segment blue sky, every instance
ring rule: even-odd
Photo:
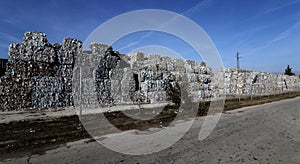
[[[0,58],[7,58],[8,44],[15,42],[20,43],[25,31],[40,31],[46,33],[49,42],[53,43],[57,42],[59,43],[67,36],[73,37],[84,41],[92,31],[105,21],[110,19],[115,16],[129,11],[141,9],[163,9],[179,13],[189,18],[201,26],[212,39],[219,51],[225,67],[236,67],[235,57],[236,51],[239,51],[242,57],[240,66],[244,69],[271,72],[283,72],[287,65],[290,64],[294,71],[300,71],[300,0],[229,0],[197,0],[182,1],[166,0],[143,0],[145,1],[131,0],[94,1],[70,0],[65,1],[51,0],[44,1],[32,0],[20,1],[14,0],[0,0]],[[189,47],[178,41],[174,37],[156,32],[141,32],[130,35],[113,45],[114,49],[118,50],[122,53],[127,53],[141,46],[154,43],[166,46],[181,54],[186,58],[193,59],[194,52],[189,50]],[[131,43],[141,40],[144,36],[148,37],[141,41],[145,41],[130,47]]]

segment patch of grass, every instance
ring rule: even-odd
[[[276,94],[272,95],[256,96],[251,99],[251,97],[242,97],[239,102],[239,98],[230,98],[226,99],[224,107],[224,111],[233,110],[239,108],[256,105],[259,105],[275,101],[277,101],[292,98],[300,96],[300,92],[287,92],[289,93]]]

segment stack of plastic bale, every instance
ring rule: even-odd
[[[99,56],[97,56],[90,51],[84,51],[78,55],[76,59],[75,64],[73,80],[72,86],[74,98],[74,105],[77,107],[91,107],[98,106],[99,104],[97,99],[97,95],[95,81],[94,71],[97,67],[97,63],[99,62]]]
[[[278,79],[279,87],[280,92],[284,92],[287,88],[285,80],[284,75],[278,75]]]
[[[287,80],[288,90],[291,91],[296,91],[297,89],[296,90],[297,86],[297,85],[299,78],[296,76],[290,76],[286,78],[288,79]]]
[[[294,91],[300,91],[300,78],[295,78],[295,87]]]
[[[166,56],[161,56],[161,63],[160,64],[161,70],[165,72],[165,73],[168,72],[168,66],[171,62],[171,58]]]
[[[164,76],[168,71],[167,65],[170,60],[168,57],[164,57],[154,54],[151,54],[147,55],[147,60],[145,64],[143,75],[143,79],[145,79],[145,83],[147,84],[147,88],[146,97],[147,102],[154,103],[165,102],[166,100],[166,92],[165,85]]]
[[[167,99],[167,95],[166,88],[167,84],[165,80],[165,77],[169,75],[171,73],[168,69],[168,66],[171,62],[171,58],[166,56],[162,56],[161,58],[160,67],[161,73],[160,80],[158,85],[161,91],[165,91],[160,93],[162,93],[160,101],[166,101]]]
[[[197,74],[191,74],[189,78],[189,95],[190,95],[192,100],[194,101],[198,101],[202,99],[201,92],[202,94],[201,89],[201,84],[199,78]]]
[[[224,68],[225,85],[226,87],[225,86],[226,91],[226,95],[228,95],[229,96],[234,94],[233,91],[233,86],[234,84],[233,79],[234,77],[233,70],[229,68]]]
[[[276,80],[276,76],[273,74],[269,73],[267,79],[268,90],[266,91],[270,94],[269,95],[276,93],[277,85],[276,86],[277,81]]]
[[[22,61],[23,53],[22,49],[23,45],[19,44],[11,44],[9,47],[9,57],[6,70],[7,73],[5,78],[2,78],[1,82],[3,86],[3,89],[1,89],[5,92],[2,94],[3,98],[7,100],[5,103],[4,109],[9,110],[20,110],[21,108],[21,101],[20,101],[22,96],[23,97],[25,93],[22,92],[23,89],[19,88],[18,84],[14,82],[16,82],[16,81],[20,83],[22,79],[21,78],[26,72],[24,73],[25,69],[19,69],[20,67],[24,67],[23,64],[24,62]]]
[[[292,81],[293,76],[289,76],[285,75],[284,78],[286,86],[286,91],[292,91],[293,89],[293,79]]]
[[[211,68],[207,67],[204,67],[203,72],[203,86],[204,92],[203,90],[204,94],[203,97],[205,99],[210,98],[212,97],[212,93],[211,86],[212,79],[211,74],[212,76],[212,72]]]
[[[175,71],[175,67],[173,62],[170,61],[173,59],[169,59],[171,60],[168,60],[168,64],[166,65],[167,67],[167,71],[169,71],[170,72]]]
[[[238,79],[238,71],[239,70],[235,69],[230,70],[232,71],[232,77],[231,82],[232,84],[230,89],[232,90],[229,92],[235,96],[238,95],[238,82],[239,84]]]
[[[98,99],[97,101],[96,82],[95,76],[94,74],[98,64],[100,61],[100,55],[96,54],[91,51],[83,51],[83,52],[77,55],[76,58],[74,72],[72,87],[73,91],[74,99],[74,105],[77,106],[85,107],[98,106],[99,104]]]
[[[30,97],[31,89],[31,85],[29,79],[25,78],[15,77],[17,78],[8,78],[6,79],[6,83],[4,87],[4,93],[5,98],[8,101],[4,103],[7,105],[7,110],[18,110],[28,108],[31,106],[31,101]]]
[[[207,96],[209,94],[208,90],[210,86],[211,78],[210,80],[211,75],[208,72],[208,70],[204,62],[195,63],[194,61],[187,60],[186,62],[187,64],[185,65],[186,71],[185,70],[186,74],[185,76],[189,79],[189,84],[192,86],[196,86],[196,88],[194,87],[193,91],[194,93],[192,94],[194,101],[201,100],[199,99],[203,99],[206,97],[205,94],[205,92]],[[192,79],[189,78],[193,77],[192,78]]]
[[[227,81],[229,75],[230,78],[230,75],[227,74],[226,76],[225,71],[225,69],[224,68],[220,68],[220,69],[213,73],[212,76],[212,81],[211,85],[212,89],[212,97],[218,98],[220,97],[224,97],[226,94],[226,90],[228,87],[228,82],[226,82],[227,79]]]
[[[129,69],[130,68],[133,72],[135,75],[136,73],[136,79],[138,76],[138,80],[141,81],[140,79],[141,77],[141,70],[144,70],[145,65],[146,65],[148,64],[144,62],[144,54],[140,52],[133,52],[128,55],[130,59],[129,63],[130,65]]]
[[[169,72],[169,73],[164,74],[164,84],[166,92],[166,101],[168,101],[173,102],[177,100],[175,99],[180,99],[181,97],[181,89],[176,80],[176,78],[173,74]]]
[[[129,54],[130,58],[130,60],[132,63],[137,62],[143,62],[144,60],[144,54],[140,52],[133,52]]]
[[[258,95],[259,93],[260,79],[259,81],[260,75],[259,77],[259,72],[255,72],[253,76],[252,74],[251,84],[250,82],[251,86],[251,90],[250,95],[252,94],[253,95]]]
[[[97,64],[97,68],[95,72],[96,73],[95,78],[96,85],[96,89],[98,101],[101,106],[109,106],[113,105],[114,101],[114,100],[111,94],[111,73],[117,66],[121,58],[120,58],[119,54],[112,50],[112,47],[108,45],[95,43],[90,45],[90,47],[92,50],[92,54],[97,55],[99,59],[99,62]]]
[[[13,107],[12,109],[10,104],[12,101],[12,86],[11,88],[13,81],[11,78],[4,76],[3,75],[0,79],[0,110],[4,111],[13,110]]]
[[[226,94],[230,94],[230,90],[231,91],[230,89],[232,84],[231,85],[232,73],[231,71],[228,71],[228,69],[225,69],[224,75],[225,79],[224,83],[225,81],[225,92]]]
[[[201,80],[200,80],[202,76],[204,73],[204,71],[203,71],[206,66],[207,65],[203,62],[196,62],[194,66],[193,67],[194,74],[198,75],[196,76],[196,80],[199,82],[201,82]]]
[[[288,90],[287,77],[290,77],[286,75],[284,75],[282,76],[283,80],[283,83],[284,87],[283,87],[285,92],[289,91]]]
[[[140,75],[141,79],[140,80],[141,84],[140,85],[140,89],[144,96],[145,96],[145,101],[143,102],[150,102],[150,100],[148,96],[148,93],[150,89],[151,85],[152,73],[149,71],[148,66],[148,62],[149,61],[145,60],[145,66],[142,70],[141,68]]]
[[[257,79],[256,73],[252,71],[248,71],[246,72],[245,83],[245,90],[244,94],[247,96],[249,96],[252,94],[252,90],[253,88],[252,87],[255,82],[256,82],[256,77]]]
[[[45,34],[37,32],[28,32],[24,34],[23,40],[21,44],[11,44],[9,48],[9,61],[7,67],[7,72],[6,76],[10,77],[12,81],[12,85],[11,87],[12,93],[10,98],[11,100],[8,105],[11,110],[17,110],[31,107],[31,92],[32,86],[31,81],[31,77],[41,74],[48,74],[48,68],[46,63],[44,68],[40,65],[36,64],[35,57],[38,53],[43,55],[43,49],[50,44],[47,42]]]
[[[21,44],[11,44],[9,50],[9,59],[6,76],[11,80],[11,93],[9,99],[11,100],[8,105],[10,109],[32,108],[30,107],[39,108],[47,108],[59,106],[60,107],[72,105],[71,94],[72,89],[69,84],[72,82],[72,66],[67,69],[65,65],[70,65],[73,61],[69,62],[65,62],[74,59],[74,54],[79,53],[78,49],[81,49],[81,42],[76,40],[75,45],[67,46],[75,42],[67,43],[68,39],[66,39],[62,46],[55,44],[53,45],[49,44],[44,33],[38,32],[29,32],[25,33]],[[59,59],[56,52],[60,52],[60,57]],[[62,52],[71,52],[62,55]],[[64,95],[67,88],[67,96]],[[60,85],[65,83],[69,85]],[[65,61],[60,60],[65,58]]]
[[[187,60],[186,59],[184,67],[185,66],[187,81],[187,92],[189,96],[189,97],[192,101],[196,101],[200,100],[201,96],[199,84],[197,74],[194,73],[198,71],[195,71],[195,61]]]
[[[32,79],[27,78],[23,78],[17,77],[19,78],[14,79],[13,92],[13,96],[14,96],[12,101],[15,101],[16,107],[15,105],[14,109],[26,109],[31,107],[31,97],[30,99],[32,85],[30,80]],[[19,95],[16,94],[20,93],[19,94]]]
[[[299,78],[296,76],[290,76],[288,77],[287,78],[287,83],[289,92],[290,91],[298,91],[299,87]]]
[[[59,49],[57,53],[59,67],[56,76],[61,78],[63,85],[63,90],[60,94],[59,99],[60,102],[64,102],[60,105],[67,106],[74,106],[73,102],[74,102],[72,94],[72,81],[73,71],[75,60],[78,54],[81,53],[82,49],[82,42],[76,39],[70,38],[65,38],[61,46],[57,46]]]
[[[129,68],[124,68],[124,72],[123,76],[121,80],[121,86],[122,98],[122,102],[125,104],[131,104],[135,101],[133,101],[135,89],[135,82],[133,76],[133,71]]]
[[[256,75],[258,75],[257,78],[257,83],[255,83],[254,91],[257,95],[261,95],[262,93],[263,80],[261,72],[260,72]]]
[[[252,72],[247,73],[247,77],[245,87],[245,94],[249,95],[253,94],[253,87],[256,82],[257,84],[257,72],[256,72],[250,71]]]
[[[143,60],[143,64],[141,68],[140,69],[140,83],[141,81],[140,87],[142,93],[144,94],[145,98],[145,102],[149,103],[153,103],[155,101],[154,99],[155,95],[154,94],[156,90],[155,91],[155,87],[154,80],[156,75],[155,74],[155,70],[156,72],[158,65],[159,60],[160,62],[160,57],[157,55],[150,54],[145,57],[145,60]],[[131,55],[132,57],[132,54]]]
[[[213,78],[212,80],[213,73],[212,68],[211,68],[207,66],[206,66],[205,62],[203,65],[203,62],[200,64],[204,66],[201,67],[204,67],[204,73],[203,71],[204,77],[205,77],[203,82],[204,84],[205,91],[204,91],[207,98],[209,98],[213,97],[213,91],[214,93],[213,89],[214,87],[212,82]],[[200,74],[202,72],[201,70]]]
[[[53,45],[49,44],[46,38],[46,35],[42,33],[26,33],[23,40],[24,45],[28,54],[27,57],[33,60],[28,61],[28,63],[31,62],[32,66],[30,71],[31,75],[27,75],[27,77],[40,76],[54,76],[57,69],[57,67],[55,67],[57,63],[57,57],[56,50],[51,46]]]
[[[268,74],[264,72],[262,72],[261,75],[261,94],[263,95],[267,95],[268,93]]]
[[[145,75],[144,77],[147,67],[148,63],[145,59],[145,55],[143,53],[139,52],[133,52],[128,55],[130,59],[129,64],[130,62],[130,68],[132,72],[132,77],[134,81],[131,82],[131,94],[133,95],[132,99],[133,103],[147,102],[146,101],[147,91],[143,90],[144,87],[141,86],[145,86]]]
[[[255,75],[257,75],[256,77],[256,81],[253,85],[252,93],[255,95],[260,95],[262,94],[263,84],[263,80],[261,72],[259,72]]]
[[[171,62],[173,64],[174,68],[174,72],[178,72],[182,74],[187,72],[184,71],[186,71],[185,68],[185,61],[181,59],[172,59]]]
[[[245,82],[246,78],[245,75],[246,75],[244,71],[242,70],[238,70],[237,79],[237,93],[239,96],[243,95],[245,86]]]
[[[269,74],[271,75],[268,77],[269,92],[271,94],[275,94],[278,89],[277,82],[277,76],[273,74]]]
[[[60,95],[63,89],[61,79],[56,77],[50,77],[44,76],[46,77],[33,77],[32,80],[33,85],[32,92],[32,107],[35,109],[47,109],[53,107],[59,107],[64,106],[63,102],[59,101]]]
[[[262,76],[263,80],[263,94],[265,95],[269,95],[270,94],[269,89],[270,85],[269,87],[269,82],[270,74],[265,72],[263,74],[263,78]]]
[[[281,75],[281,85],[283,92],[285,92],[289,89],[288,88],[286,81],[286,76],[285,75]]]
[[[57,49],[48,42],[44,33],[33,32],[29,32],[24,34],[23,43],[26,50],[26,58],[31,60],[27,60],[28,68],[28,74],[25,76],[30,79],[32,86],[30,87],[32,92],[30,96],[31,97],[32,107],[35,109],[47,108],[54,107],[50,105],[57,103],[52,101],[54,99],[50,99],[50,95],[54,94],[51,88],[56,87],[50,84],[50,80],[46,80],[40,84],[36,80],[41,78],[46,79],[55,76],[58,67],[57,58]],[[48,87],[49,85],[48,89],[44,89]]]
[[[123,76],[121,75],[123,74],[117,75],[117,78],[119,79],[114,79],[113,83],[113,85],[111,80],[113,73],[117,74],[120,73],[115,71],[122,70],[118,67],[120,63],[120,59],[121,60],[119,53],[117,51],[113,51],[112,48],[109,48],[106,52],[106,57],[105,55],[104,61],[106,61],[105,69],[108,70],[109,78],[110,79],[105,80],[106,89],[105,90],[110,96],[111,99],[108,101],[106,101],[106,105],[108,105],[110,106],[114,104],[115,100],[116,100],[120,101],[121,97],[116,97],[115,99],[114,95],[116,95],[116,93],[120,91],[120,87],[117,87],[121,85],[119,77]],[[112,96],[112,91],[115,94],[113,95]],[[118,83],[115,82],[118,80]],[[122,73],[122,72],[123,71],[119,72]],[[113,86],[113,90],[112,88]],[[117,69],[118,68],[120,69]],[[118,70],[115,70],[116,69]]]
[[[130,64],[128,59],[127,57],[129,56],[121,55],[122,56],[120,61],[118,63],[116,67],[110,71],[111,89],[111,96],[113,99],[113,103],[116,104],[122,104],[122,96],[121,81],[124,75],[124,71],[126,68],[130,68]]]

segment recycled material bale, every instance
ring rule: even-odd
[[[241,95],[245,96],[253,94],[268,94],[299,90],[300,81],[297,77],[282,75],[275,75],[268,73],[242,70],[229,68],[225,68],[220,72],[215,72],[203,62],[171,58],[154,54],[145,56],[143,53],[133,53],[129,55],[123,55],[118,52],[113,50],[111,46],[99,43],[92,43],[89,51],[82,51],[82,42],[76,39],[70,38],[65,38],[61,44],[51,44],[48,42],[45,34],[40,32],[26,32],[21,43],[14,43],[9,46],[9,58],[7,63],[6,72],[4,76],[0,78],[0,110],[4,111],[13,110],[24,110],[71,106],[76,105],[92,106],[96,105],[105,106],[111,106],[117,104],[154,103],[167,102],[170,98],[170,87],[176,88],[176,96],[173,96],[177,103],[181,103],[179,94],[183,93],[189,95],[187,97],[194,101],[216,97],[226,94],[234,96]],[[225,81],[225,84],[220,84],[220,82]],[[77,74],[79,70],[81,74]]]

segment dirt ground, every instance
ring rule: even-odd
[[[0,154],[7,154],[17,152],[30,151],[35,154],[43,153],[46,150],[71,141],[79,140],[85,138],[90,138],[90,136],[83,127],[78,116],[76,115],[70,115],[72,116],[54,117],[47,117],[43,118],[8,122],[10,123],[0,123],[0,132],[1,136],[0,141]],[[105,117],[116,127],[120,130],[124,131],[132,129],[144,130],[149,128],[167,126],[171,123],[176,116],[178,111],[175,106],[167,105],[160,113],[153,118],[148,120],[144,120],[132,119],[120,111],[108,112],[104,113]],[[225,104],[224,111],[230,110],[246,106],[256,105],[288,98],[296,97],[300,95],[300,93],[289,93],[278,95],[254,97],[252,100],[248,97],[240,99],[236,98],[227,99]],[[210,102],[200,102],[197,116],[206,116]],[[148,115],[152,114],[156,109],[149,110],[151,109],[138,110],[136,109],[131,111],[133,115],[140,115],[138,114]],[[108,128],[102,134],[108,134],[112,131]],[[97,117],[97,113],[92,115]]]

